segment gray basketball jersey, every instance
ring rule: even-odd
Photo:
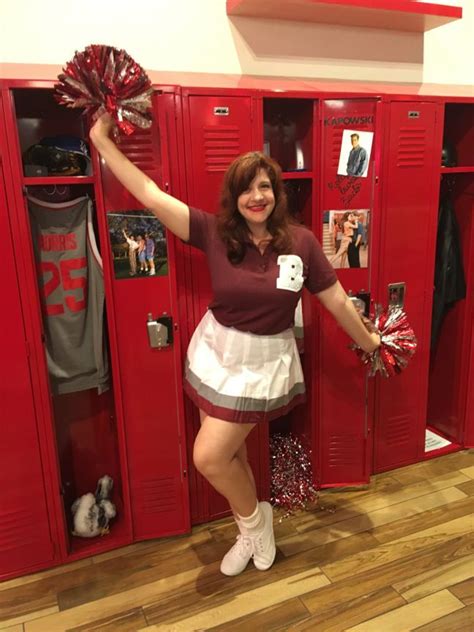
[[[53,391],[59,394],[97,388],[102,392],[108,388],[108,363],[104,338],[103,320],[104,312],[104,295],[102,261],[96,245],[92,222],[92,201],[86,196],[62,203],[50,203],[29,196],[28,201],[43,310],[43,320],[46,338],[46,350],[48,367]]]

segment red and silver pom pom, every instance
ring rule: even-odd
[[[271,472],[271,503],[276,507],[285,511],[285,518],[300,509],[306,509],[307,505],[317,499],[318,493],[312,482],[312,470],[309,455],[298,438],[293,435],[273,434],[270,438]]]
[[[73,59],[66,66],[58,77],[59,82],[56,86],[56,101],[71,108],[82,108],[91,113],[94,120],[107,112],[113,117],[121,131],[128,135],[138,127],[144,129],[151,127],[152,119],[148,112],[151,107],[151,96],[153,91],[150,80],[143,69],[123,50],[103,45],[91,45],[81,52],[76,52]]]
[[[390,307],[385,311],[378,309],[373,321],[365,322],[369,331],[378,333],[381,338],[381,346],[372,353],[365,352],[355,344],[351,345],[361,359],[369,368],[369,375],[373,376],[378,372],[385,377],[391,377],[401,372],[407,366],[417,347],[416,337],[404,311],[399,307]]]

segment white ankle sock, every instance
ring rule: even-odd
[[[249,535],[257,533],[263,529],[264,523],[264,516],[261,510],[258,501],[256,508],[250,516],[244,517],[237,514],[239,528],[241,528],[242,532]]]

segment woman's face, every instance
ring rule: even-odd
[[[275,200],[271,182],[266,171],[261,169],[249,185],[248,189],[240,194],[237,201],[238,211],[244,218],[249,226],[254,225],[260,225],[265,223],[275,207]]]

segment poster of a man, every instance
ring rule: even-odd
[[[373,140],[373,132],[367,132],[348,130],[344,130],[342,140],[340,156],[337,173],[339,175],[344,175],[356,177],[367,177]]]
[[[165,229],[159,220],[147,209],[118,212],[109,212],[107,216],[109,229],[109,235],[113,257],[115,277],[117,279],[127,279],[166,275],[168,271],[167,249]]]
[[[326,211],[323,216],[323,238],[322,243],[323,251],[335,269],[354,268],[366,268],[368,264],[369,222],[369,209],[364,209],[350,210],[336,210]]]

